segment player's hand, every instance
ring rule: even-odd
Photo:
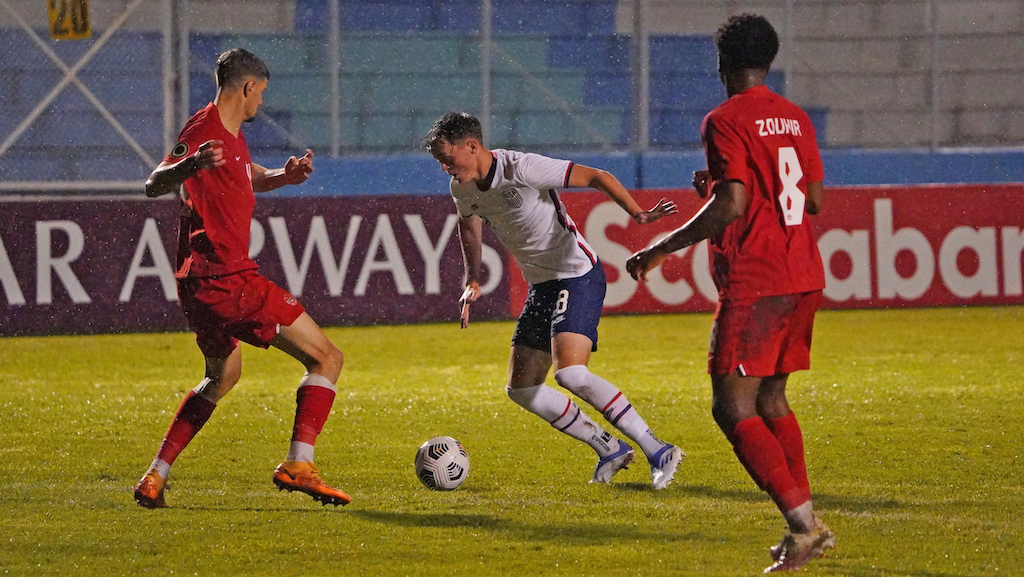
[[[648,211],[641,212],[634,216],[634,221],[638,224],[647,224],[655,221],[663,217],[677,213],[677,208],[674,202],[662,198],[655,207]]]
[[[662,263],[667,258],[668,254],[661,254],[660,251],[655,251],[652,247],[648,247],[633,254],[626,263],[626,269],[633,279],[638,281],[647,282],[647,273]]]
[[[459,299],[460,313],[460,326],[464,329],[468,327],[469,319],[469,310],[470,304],[476,301],[480,295],[480,289],[479,285],[476,281],[472,281],[467,284],[465,291]]]
[[[208,169],[223,166],[226,162],[223,149],[223,141],[219,140],[211,140],[200,145],[196,153],[192,154],[192,161],[196,171]]]
[[[700,170],[693,173],[693,185],[699,197],[703,199],[708,197],[710,193],[710,186],[711,182],[709,170]]]
[[[304,183],[313,171],[313,151],[310,149],[306,149],[304,156],[300,158],[290,157],[286,163],[284,169],[285,180],[288,184],[295,185]]]

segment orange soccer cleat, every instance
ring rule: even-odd
[[[351,497],[342,491],[326,485],[319,476],[319,470],[310,462],[286,461],[274,468],[273,481],[279,490],[298,491],[308,494],[315,500],[325,505],[346,505],[351,502]]]
[[[134,497],[139,505],[148,508],[161,508],[168,507],[164,499],[164,492],[166,480],[161,477],[154,471],[150,469],[143,477],[134,489]]]

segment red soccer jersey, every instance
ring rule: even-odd
[[[712,276],[719,290],[719,299],[738,299],[807,292],[824,288],[824,271],[808,216],[804,211],[807,183],[823,181],[823,169],[813,127],[808,116],[797,106],[762,85],[750,88],[733,96],[706,116],[701,130],[711,179],[743,182],[748,198],[745,213],[710,240]]]
[[[210,140],[222,140],[225,162],[224,166],[201,170],[185,181],[180,221],[178,250],[175,276],[179,278],[220,276],[259,267],[248,255],[251,221],[255,204],[255,199],[251,178],[251,160],[244,137],[240,131],[236,138],[223,126],[217,107],[211,102],[187,122],[178,139],[178,143],[165,160],[173,163],[197,151],[200,145]]]

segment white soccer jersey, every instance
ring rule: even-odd
[[[597,261],[596,253],[579,232],[555,190],[567,187],[573,162],[548,158],[541,155],[494,148],[492,152],[496,160],[495,171],[488,190],[480,191],[474,182],[459,183],[452,179],[450,186],[453,199],[461,216],[478,215],[495,233],[504,246],[513,254],[527,282],[535,284],[551,280],[578,277],[589,272]]]

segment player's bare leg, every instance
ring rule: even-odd
[[[153,462],[135,488],[134,496],[139,505],[149,508],[167,507],[164,497],[164,493],[171,466],[179,454],[190,442],[207,421],[219,400],[224,397],[239,380],[241,373],[241,349],[237,346],[226,358],[206,357],[206,372],[204,380],[187,394],[176,413]]]
[[[632,449],[605,431],[585,413],[565,394],[544,384],[552,362],[552,356],[545,351],[521,345],[514,345],[511,352],[507,393],[512,400],[530,412],[542,418],[559,431],[590,446],[598,455],[599,461],[591,482],[607,483],[614,473],[626,467],[632,460]]]
[[[300,383],[296,396],[296,411],[291,443],[285,460],[274,470],[273,481],[280,490],[304,492],[323,504],[346,505],[352,500],[347,494],[324,483],[314,463],[314,444],[330,412],[336,393],[336,384],[343,366],[343,354],[330,341],[319,327],[306,312],[290,325],[281,327],[281,332],[269,343],[302,362],[307,371]]]
[[[590,372],[588,366],[593,346],[591,339],[586,335],[570,332],[560,332],[553,337],[552,342],[556,381],[600,411],[611,424],[641,447],[649,463],[654,489],[664,489],[673,478],[677,468],[685,456],[682,450],[657,438],[636,409],[616,386],[601,377]],[[633,460],[633,449],[626,443],[620,440],[619,458],[625,462],[610,462],[605,466],[624,468]]]

